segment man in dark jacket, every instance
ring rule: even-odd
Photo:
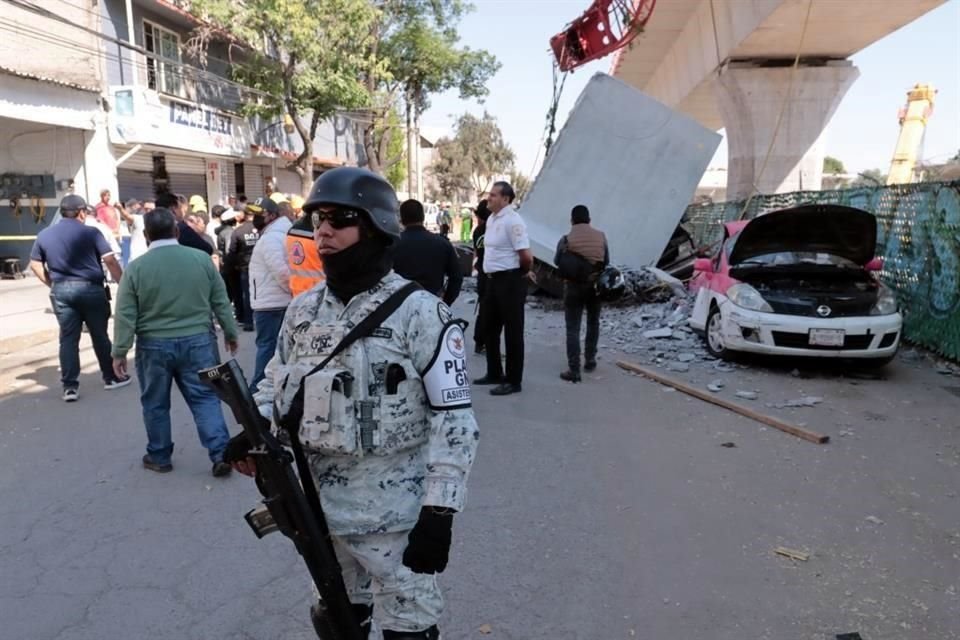
[[[178,244],[202,251],[208,255],[213,255],[214,249],[210,242],[192,228],[183,219],[188,213],[188,201],[184,196],[168,192],[160,194],[156,200],[156,208],[168,208],[174,215],[177,220],[178,234]]]
[[[214,207],[214,214],[217,215],[217,208],[223,209],[217,216],[222,224],[214,231],[217,239],[217,251],[221,257],[220,272],[226,287],[229,299],[232,303],[240,293],[236,290],[240,287],[234,285],[235,279],[238,283],[240,278],[236,278],[226,260],[231,244],[232,236],[237,224],[237,213],[232,209],[226,209],[219,205]]]
[[[584,353],[584,369],[589,372],[596,368],[596,358],[599,336],[600,302],[594,285],[600,273],[609,263],[609,248],[604,234],[591,226],[589,210],[585,205],[576,205],[571,212],[571,231],[559,241],[554,261],[565,280],[564,295],[566,334],[566,346],[569,369],[559,375],[564,380],[575,383],[581,381],[580,364],[580,330],[584,308],[587,312],[587,326]]]
[[[458,296],[461,288],[463,277],[455,249],[446,237],[430,233],[423,225],[425,218],[424,207],[419,201],[412,199],[400,204],[400,218],[404,229],[394,251],[394,271],[401,276],[416,282],[428,291],[442,298],[446,305],[451,306]]]
[[[250,305],[249,280],[249,266],[253,251],[259,236],[252,220],[239,223],[232,234],[227,259],[228,268],[239,274],[239,292],[234,301],[238,320],[243,325],[243,330],[249,332],[254,330],[252,309]]]
[[[474,349],[476,354],[482,354],[485,350],[485,308],[484,301],[487,285],[487,277],[483,270],[484,248],[484,236],[486,229],[486,222],[491,212],[487,206],[487,201],[484,199],[479,202],[475,212],[477,219],[477,226],[474,230],[472,238],[475,256],[475,266],[477,273],[477,291],[478,297],[476,319],[474,326]]]

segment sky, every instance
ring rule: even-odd
[[[897,112],[906,102],[906,92],[917,83],[931,83],[939,90],[921,152],[923,160],[932,163],[944,162],[960,150],[960,0],[949,1],[852,57],[861,74],[848,91],[826,130],[825,153],[841,160],[849,173],[879,168],[886,174],[899,132]],[[486,111],[495,116],[516,157],[517,170],[531,176],[540,162],[545,120],[553,95],[552,58],[548,40],[590,5],[590,0],[474,0],[475,10],[461,22],[461,45],[486,49],[497,56],[503,66],[489,83],[490,94],[483,104],[460,100],[455,91],[436,96],[422,119],[422,125],[450,131],[455,118],[466,111],[479,115]],[[557,120],[558,131],[585,84],[594,73],[609,71],[611,56],[581,67],[568,76],[560,102]],[[726,145],[724,141],[709,166],[726,167]]]

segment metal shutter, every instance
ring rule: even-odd
[[[152,173],[153,169],[153,154],[148,151],[139,151],[121,164],[118,170],[127,170]],[[129,151],[129,147],[118,146],[116,152],[117,158]]]
[[[264,181],[263,166],[244,163],[244,172],[245,194],[250,202],[254,199],[265,195],[264,190]]]
[[[233,160],[231,159],[225,161],[222,163],[225,168],[227,178],[226,179],[228,192],[223,194],[224,201],[226,202],[226,198],[231,195],[235,197],[237,193],[235,170],[235,166]]]
[[[276,190],[282,193],[290,195],[291,194],[300,195],[301,187],[300,176],[292,170],[280,169],[277,173],[277,179]]]
[[[123,164],[123,168],[119,168],[117,173],[119,198],[121,202],[134,198],[142,201],[155,199],[152,173],[148,171],[136,171],[125,168],[127,164]]]
[[[203,170],[198,173],[175,173],[170,170],[168,165],[167,169],[169,180],[169,188],[171,192],[183,195],[189,198],[191,195],[201,195],[206,201],[207,197],[206,174]]]
[[[196,174],[204,177],[206,170],[205,160],[201,157],[165,154],[165,170],[172,176],[174,174]]]

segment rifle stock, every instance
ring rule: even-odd
[[[269,422],[259,414],[240,367],[235,360],[199,372],[201,381],[213,387],[218,397],[229,406],[253,447],[251,455],[256,464],[256,483],[263,497],[262,505],[245,514],[245,519],[259,538],[278,530],[292,541],[305,562],[320,595],[320,620],[314,620],[314,626],[321,640],[363,640],[362,632],[351,607],[320,501],[309,499],[293,470],[293,457],[270,431]],[[313,482],[313,478],[303,478],[304,482]]]

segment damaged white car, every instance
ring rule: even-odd
[[[877,278],[883,262],[875,257],[877,230],[874,216],[862,210],[838,205],[808,205],[769,213],[749,221],[726,223],[723,242],[713,259],[697,259],[690,289],[697,295],[689,325],[704,336],[708,351],[717,358],[730,359],[736,352],[855,359],[882,366],[894,358],[901,340],[902,320],[893,291]]]

